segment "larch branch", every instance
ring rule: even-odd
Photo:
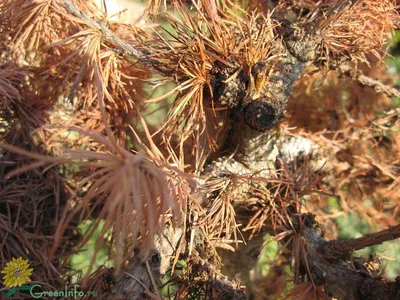
[[[71,1],[67,0],[63,0],[63,4],[65,9],[71,14],[76,17],[88,23],[95,28],[99,29],[103,33],[104,39],[110,42],[120,50],[124,53],[138,59],[141,63],[146,64],[146,59],[145,59],[148,55],[145,53],[136,49],[130,44],[124,41],[117,36],[111,31],[107,27],[105,24],[102,24],[94,20],[86,14],[78,9]]]
[[[400,225],[396,225],[398,226],[391,227],[387,229],[374,233],[368,234],[364,236],[358,238],[346,240],[333,240],[328,242],[328,244],[333,244],[336,251],[343,253],[351,252],[352,251],[359,250],[364,248],[381,244],[387,241],[394,240],[400,238]]]
[[[362,72],[355,72],[351,66],[349,65],[341,65],[339,68],[340,72],[346,76],[350,76],[356,79],[361,85],[370,87],[374,88],[377,93],[383,93],[390,97],[399,97],[400,99],[400,91],[397,89],[381,82],[380,80],[374,79],[361,73]]]

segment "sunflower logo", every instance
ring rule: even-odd
[[[12,261],[8,262],[5,267],[0,273],[5,274],[3,277],[3,284],[8,287],[12,288],[13,287],[20,287],[24,284],[31,281],[30,277],[34,268],[29,268],[30,266],[27,260],[22,259],[22,257],[17,258],[13,258]]]

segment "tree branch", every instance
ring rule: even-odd
[[[390,97],[399,97],[400,99],[400,91],[397,89],[384,84],[381,81],[373,79],[367,76],[362,74],[358,74],[357,79],[359,83],[365,86],[373,87],[377,93],[383,93]]]
[[[400,225],[396,225],[398,226],[391,227],[385,230],[379,232],[368,234],[364,236],[358,238],[346,240],[333,240],[327,242],[329,247],[333,247],[338,253],[347,253],[353,251],[362,249],[371,246],[379,245],[387,241],[394,240],[400,237]]]
[[[65,9],[71,14],[76,17],[88,23],[95,28],[99,29],[103,33],[104,39],[110,42],[125,54],[129,55],[135,58],[145,65],[149,64],[148,59],[148,54],[142,51],[137,50],[130,44],[124,41],[117,36],[111,31],[107,27],[105,24],[102,24],[94,20],[86,14],[78,9],[71,1],[67,0],[63,0],[63,4]],[[153,61],[150,65],[154,63]]]
[[[347,76],[349,76],[357,80],[360,84],[364,86],[368,86],[374,88],[377,93],[383,93],[387,95],[389,97],[399,97],[400,99],[400,91],[397,89],[388,85],[383,84],[381,81],[371,78],[363,74],[359,71],[356,72],[351,66],[346,64],[347,65],[342,65],[338,68],[341,73]]]
[[[396,282],[388,282],[379,277],[374,277],[362,269],[357,269],[352,262],[343,257],[333,256],[331,247],[336,245],[336,243],[342,241],[325,241],[321,236],[314,228],[305,226],[304,231],[304,237],[307,242],[306,260],[301,261],[304,264],[308,264],[311,276],[316,285],[323,285],[326,293],[331,297],[338,299],[353,300],[382,300],[399,299],[400,295],[400,280],[396,279]]]

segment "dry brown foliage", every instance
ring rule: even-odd
[[[33,280],[55,291],[69,282],[68,277],[76,271],[69,269],[68,259],[89,241],[103,223],[85,282],[90,289],[99,289],[111,273],[120,274],[132,257],[139,254],[144,257],[151,286],[142,286],[144,293],[154,298],[160,298],[146,259],[158,246],[156,238],[167,240],[165,229],[182,228],[184,233],[173,246],[173,257],[163,257],[174,269],[179,258],[187,261],[187,270],[170,280],[178,287],[174,295],[178,299],[201,297],[241,299],[244,294],[240,283],[221,275],[221,248],[232,252],[248,247],[261,235],[270,234],[281,246],[271,272],[257,292],[267,291],[267,282],[276,282],[277,288],[270,294],[284,292],[284,266],[292,267],[295,286],[286,296],[298,299],[326,299],[331,285],[318,276],[312,256],[316,244],[327,245],[320,228],[327,227],[326,237],[337,239],[336,216],[356,212],[378,231],[398,224],[400,213],[400,166],[399,109],[390,98],[399,93],[392,87],[394,80],[383,63],[392,32],[400,23],[397,2],[388,0],[319,1],[309,0],[254,1],[212,0],[172,1],[149,0],[143,14],[132,23],[113,21],[93,1],[71,0],[2,0],[0,4],[0,204],[1,269],[13,257],[27,257],[34,269]],[[366,269],[351,265],[350,251],[398,238],[398,228],[382,231],[320,255],[333,266],[339,261],[358,274]],[[109,248],[109,257],[115,264],[114,273],[104,267],[91,270],[104,242]],[[338,197],[340,210],[335,216],[327,212],[329,196]],[[86,220],[93,220],[93,227],[83,237],[78,225]],[[374,275],[376,270],[369,276],[381,284],[387,282]],[[132,273],[119,280],[136,280]],[[104,298],[113,290],[104,288]],[[294,157],[286,157],[284,151],[293,153]]]

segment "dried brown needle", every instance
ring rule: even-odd
[[[31,153],[9,145],[2,145],[4,148],[32,158],[39,161],[14,171],[8,175],[14,175],[42,165],[58,163],[77,166],[88,171],[90,175],[82,179],[78,187],[78,194],[82,193],[79,189],[88,185],[89,187],[80,198],[71,202],[71,210],[66,209],[58,227],[53,248],[53,255],[62,239],[63,234],[79,213],[84,218],[96,216],[96,220],[93,227],[82,242],[81,247],[88,241],[103,219],[104,225],[101,231],[101,236],[105,239],[107,233],[111,231],[114,239],[116,266],[120,266],[125,257],[124,246],[129,239],[135,243],[140,238],[143,252],[149,251],[152,246],[154,236],[160,233],[166,221],[171,220],[176,224],[180,224],[182,209],[186,204],[187,198],[194,186],[194,182],[190,177],[171,165],[158,152],[149,156],[150,150],[146,148],[136,154],[132,153],[117,145],[108,138],[96,133],[75,128],[69,129],[90,137],[95,142],[104,146],[105,151],[95,152],[84,150],[67,150],[63,156],[53,158]],[[101,240],[95,245],[98,252]],[[92,265],[97,256],[93,256]]]

